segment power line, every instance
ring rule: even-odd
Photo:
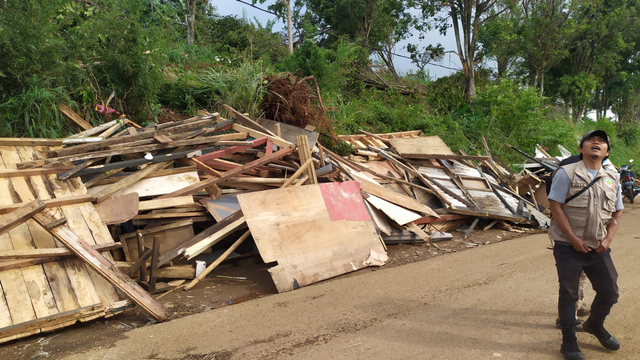
[[[277,14],[268,10],[264,9],[261,8],[250,3],[240,0],[234,0],[236,1],[249,6],[255,8],[259,10],[270,14],[278,16],[277,15]]]
[[[277,14],[268,10],[264,9],[242,0],[234,0],[251,7],[270,14],[277,16]],[[458,71],[461,69],[458,69],[435,63],[431,63],[427,64],[435,66],[454,71]],[[413,60],[411,57],[393,52],[390,52],[390,54],[398,57]],[[331,32],[327,33],[331,35],[350,42],[355,43],[353,40],[342,37]],[[371,50],[377,50],[371,46],[364,44],[366,45],[360,45],[370,49]]]

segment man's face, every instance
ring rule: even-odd
[[[581,147],[579,147],[579,152],[585,157],[589,157],[595,160],[599,159],[603,159],[609,155],[609,151],[607,143],[605,139],[599,136],[591,136],[584,141]]]

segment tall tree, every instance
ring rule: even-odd
[[[392,74],[396,77],[398,76],[393,63],[393,49],[396,43],[408,36],[410,28],[410,16],[406,1],[400,0],[337,0],[333,1],[321,0],[306,0],[307,9],[314,15],[312,21],[321,33],[325,34],[325,43],[337,42],[338,38],[345,38],[352,41],[359,41],[372,52],[378,55]]]
[[[505,3],[501,0],[454,0],[447,2],[440,0],[411,0],[410,3],[421,11],[423,28],[430,27],[433,23],[443,36],[451,26],[453,27],[457,50],[456,54],[460,59],[465,76],[465,92],[468,98],[472,98],[476,96],[475,75],[475,66],[481,62],[483,57],[482,50],[477,48],[479,31],[486,21],[496,17],[507,10],[514,3],[510,0]]]
[[[275,13],[278,18],[285,20],[287,24],[287,28],[288,48],[289,54],[293,54],[293,29],[292,8],[292,4],[291,0],[279,0],[267,8]],[[267,0],[252,0],[253,4],[259,3],[262,4]]]
[[[529,73],[529,85],[535,88],[539,86],[540,94],[544,94],[544,73],[551,67],[556,65],[567,55],[574,33],[574,28],[586,20],[573,17],[575,5],[567,0],[521,0],[519,4],[522,16],[520,33],[521,39],[521,55],[524,60],[524,65]]]
[[[186,15],[187,35],[187,42],[190,46],[195,44],[195,26],[196,6],[197,0],[185,0],[186,10]]]

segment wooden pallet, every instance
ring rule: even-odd
[[[0,343],[23,337],[72,325],[78,321],[84,321],[112,315],[125,310],[129,301],[123,302],[113,286],[78,258],[68,258],[63,260],[0,271]],[[55,174],[0,178],[0,206],[32,201],[37,198],[44,200],[84,195],[88,192],[79,178],[60,181]],[[113,240],[107,228],[102,222],[92,203],[87,202],[48,209],[54,213],[63,214],[69,227],[91,245],[114,244]],[[52,235],[31,219],[0,236],[0,251],[40,249],[63,247]],[[13,146],[0,146],[0,170],[16,169],[16,163],[47,158],[49,147]],[[114,261],[107,250],[103,254],[108,260]]]

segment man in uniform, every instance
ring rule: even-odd
[[[618,299],[617,273],[612,261],[609,247],[621,219],[623,206],[620,186],[617,174],[607,172],[602,167],[602,162],[609,157],[610,149],[610,139],[604,130],[594,130],[584,134],[580,141],[579,150],[582,158],[579,162],[563,166],[554,175],[549,196],[552,218],[549,230],[549,236],[554,242],[554,254],[559,281],[559,294],[558,307],[562,338],[561,352],[566,359],[577,360],[585,359],[578,346],[575,334],[576,312],[575,304],[578,298],[580,272],[583,271],[589,279],[596,294],[591,306],[590,316],[583,324],[584,331],[593,334],[606,349],[619,350],[620,344],[617,339],[608,333],[603,326],[605,318]]]

